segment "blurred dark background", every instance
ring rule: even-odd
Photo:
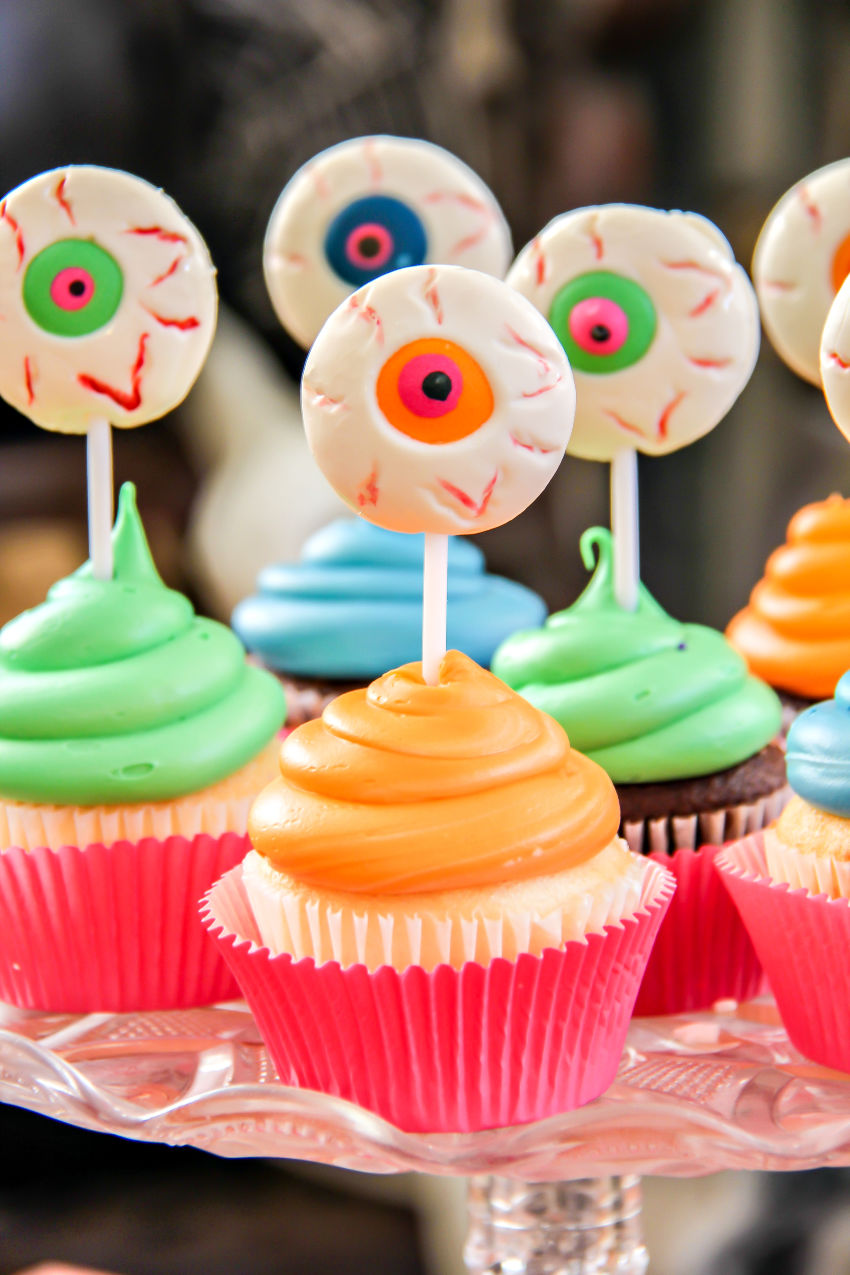
[[[302,355],[278,328],[262,283],[261,248],[267,218],[286,179],[312,153],[348,136],[380,131],[426,137],[456,152],[488,180],[507,212],[517,248],[553,215],[570,207],[617,200],[693,209],[715,219],[748,264],[759,226],[775,201],[797,177],[850,151],[847,68],[850,51],[850,7],[841,0],[0,0],[0,191],[58,163],[87,162],[126,168],[167,189],[201,229],[218,267],[222,297],[282,380],[296,383]],[[216,1162],[197,1153],[141,1148],[67,1130],[36,1117],[0,1108],[0,1139],[7,1150],[0,1187],[0,1275],[47,1256],[100,1262],[133,1275],[346,1271],[424,1271],[413,1213],[385,1203],[351,1204],[344,1179],[320,1189],[264,1165]],[[765,346],[756,374],[731,414],[710,436],[670,457],[640,462],[643,579],[677,617],[723,625],[745,598],[795,509],[836,489],[850,496],[850,449],[831,423],[820,392],[799,382]],[[0,620],[42,599],[47,585],[85,557],[84,441],[44,433],[4,406],[0,414]],[[192,436],[204,423],[186,411],[116,438],[116,476],[134,478],[160,568],[210,609],[226,612],[228,580],[212,588],[197,554],[185,553],[193,504],[209,479],[215,448]],[[584,583],[576,543],[586,525],[608,519],[605,467],[568,459],[543,497],[515,523],[481,537],[491,566],[537,587],[554,607],[570,602]],[[757,1227],[758,1205],[718,1257],[707,1240],[678,1275],[712,1271],[811,1275],[811,1235],[843,1180],[832,1175],[829,1186],[775,1187],[800,1207],[783,1211],[784,1229]],[[238,542],[241,510],[221,533]],[[237,449],[243,420],[232,420],[231,445]],[[214,540],[198,551],[215,558]]]

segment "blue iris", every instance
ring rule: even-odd
[[[348,284],[358,287],[381,275],[400,268],[422,264],[426,257],[427,243],[424,226],[418,215],[402,201],[386,195],[372,195],[353,201],[336,216],[330,225],[325,240],[325,255],[334,272]]]

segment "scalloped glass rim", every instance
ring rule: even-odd
[[[633,1021],[616,1082],[603,1097],[581,1109],[531,1125],[466,1134],[407,1134],[342,1099],[283,1086],[277,1081],[250,1013],[241,1001],[203,1009],[127,1015],[51,1015],[0,1006],[0,1099],[80,1126],[144,1140],[193,1145],[221,1155],[298,1158],[371,1172],[492,1173],[538,1181],[632,1173],[695,1176],[728,1168],[791,1169],[850,1164],[850,1077],[806,1061],[789,1043],[771,1000],[764,999],[740,1006],[726,1002],[705,1013]]]

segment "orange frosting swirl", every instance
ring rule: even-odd
[[[733,618],[727,629],[728,640],[745,657],[751,670],[773,686],[804,697],[818,700],[832,696],[839,678],[850,666],[850,502],[835,494],[824,501],[802,507],[789,522],[786,545],[775,550],[766,563],[765,578],[755,586],[748,605]]]
[[[350,892],[404,894],[472,887],[547,874],[578,864],[602,850],[618,832],[619,809],[614,787],[602,768],[572,749],[562,728],[460,652],[450,651],[443,659],[437,686],[425,685],[419,663],[408,664],[377,679],[370,687],[341,695],[326,708],[321,718],[298,727],[281,745],[280,776],[259,795],[252,808],[248,829],[255,849],[292,877],[315,886]]]

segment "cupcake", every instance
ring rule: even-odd
[[[130,483],[123,486],[113,533],[114,571],[111,580],[96,579],[89,564],[52,587],[45,602],[5,625],[0,637],[0,996],[19,1005],[70,1011],[145,1008],[197,1003],[232,985],[194,920],[194,904],[214,877],[244,854],[247,813],[252,798],[275,771],[275,736],[285,712],[281,690],[273,678],[247,665],[239,642],[225,626],[195,616],[189,600],[164,585],[153,565]],[[48,961],[45,954],[60,951],[63,961]]]
[[[602,769],[572,749],[562,729],[462,654],[451,650],[442,660],[436,685],[425,684],[420,664],[409,664],[331,702],[319,718],[296,729],[281,746],[280,776],[259,795],[250,816],[251,854],[209,893],[206,918],[243,988],[283,1081],[349,1098],[407,1130],[470,1130],[531,1121],[581,1104],[601,1093],[614,1077],[641,971],[672,886],[666,873],[631,852],[617,834],[619,815],[614,788]]]
[[[339,692],[366,684],[385,670],[407,662],[417,655],[421,646],[424,536],[395,533],[360,519],[340,519],[331,523],[307,540],[299,563],[268,566],[259,576],[257,594],[242,601],[235,609],[231,624],[249,651],[280,677],[286,691],[288,726],[319,716],[325,705]],[[449,543],[447,643],[487,666],[496,648],[516,627],[541,623],[546,611],[544,600],[524,586],[486,572],[483,553],[466,538],[453,537]]]
[[[783,704],[783,719],[786,729],[797,714],[817,701],[832,696],[840,678],[850,663],[850,501],[834,495],[825,500],[802,507],[789,522],[786,544],[773,552],[766,565],[765,578],[754,587],[747,606],[732,619],[726,631],[729,642],[742,654],[753,673],[777,689]]]
[[[791,1040],[807,1056],[828,1066],[850,1071],[850,983],[845,956],[850,942],[850,675],[841,677],[833,699],[812,706],[795,720],[788,733],[788,776],[794,795],[779,818],[763,832],[727,846],[717,861],[725,882],[740,912],[762,961]]]
[[[563,725],[574,745],[605,769],[615,784],[621,808],[621,830],[632,849],[664,861],[678,877],[679,888],[650,961],[638,1002],[639,1013],[674,1012],[707,1006],[720,997],[752,995],[762,976],[744,931],[712,869],[716,845],[763,826],[778,814],[785,799],[784,756],[774,741],[782,713],[775,692],[749,673],[743,660],[716,630],[672,620],[641,585],[636,611],[623,610],[614,595],[611,535],[605,528],[591,528],[581,538],[584,565],[595,570],[588,587],[574,605],[549,617],[541,629],[517,632],[500,647],[493,660],[493,673]]]

